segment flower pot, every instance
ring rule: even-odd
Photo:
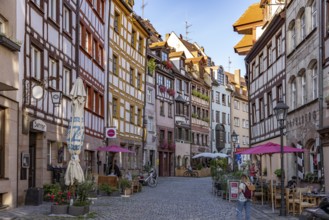
[[[68,205],[51,205],[51,214],[67,214],[68,212]]]
[[[74,216],[78,216],[83,215],[89,212],[89,205],[85,205],[87,206],[69,206],[68,213],[70,215]]]

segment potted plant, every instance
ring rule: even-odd
[[[126,178],[121,178],[119,181],[120,188],[121,188],[124,195],[123,196],[123,197],[127,197],[131,194],[132,194],[131,188],[132,186],[132,182]]]
[[[174,96],[175,94],[175,90],[171,88],[169,88],[168,87],[167,92],[170,96]]]
[[[114,190],[109,184],[103,183],[101,184],[100,184],[98,188],[101,195],[109,195],[107,196],[111,195],[111,194]]]
[[[60,191],[58,191],[51,194],[48,194],[49,197],[51,202],[53,203],[51,206],[51,214],[67,214],[69,202],[71,198],[71,192],[69,191],[64,192]]]
[[[51,199],[50,195],[54,195],[58,192],[61,191],[61,186],[58,184],[45,184],[43,185],[44,199],[46,201],[50,201]]]
[[[156,63],[154,58],[152,58],[148,61],[147,66],[148,64],[149,74],[153,76],[155,68],[156,68]]]
[[[168,89],[163,85],[159,85],[159,89],[161,93],[163,93]]]
[[[94,185],[94,183],[90,180],[86,180],[85,182],[77,184],[75,184],[75,190],[76,196],[75,201],[74,201],[72,206],[69,206],[69,214],[75,216],[83,215],[89,212],[90,201],[88,197],[89,192],[93,189]]]
[[[279,178],[280,178],[282,174],[282,170],[280,169],[276,169],[274,172],[275,175]]]

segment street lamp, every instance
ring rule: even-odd
[[[232,156],[233,160],[233,171],[235,171],[235,144],[238,140],[238,136],[239,136],[233,129],[233,133],[231,135],[231,139],[233,143],[233,158]]]
[[[286,212],[284,194],[284,182],[285,174],[284,170],[283,149],[283,135],[284,121],[285,121],[287,116],[287,112],[289,108],[282,100],[279,100],[277,104],[274,108],[273,110],[274,110],[276,117],[280,127],[280,131],[281,147],[281,199],[280,216],[286,216]]]

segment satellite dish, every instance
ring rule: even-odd
[[[42,87],[38,85],[36,87],[35,85],[32,89],[32,97],[38,100],[42,99],[43,95],[43,87]]]

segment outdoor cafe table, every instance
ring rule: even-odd
[[[324,193],[302,193],[304,197],[305,196],[307,197],[311,200],[315,200],[316,201],[316,205],[318,206],[322,199],[323,198],[328,197],[329,195]]]

